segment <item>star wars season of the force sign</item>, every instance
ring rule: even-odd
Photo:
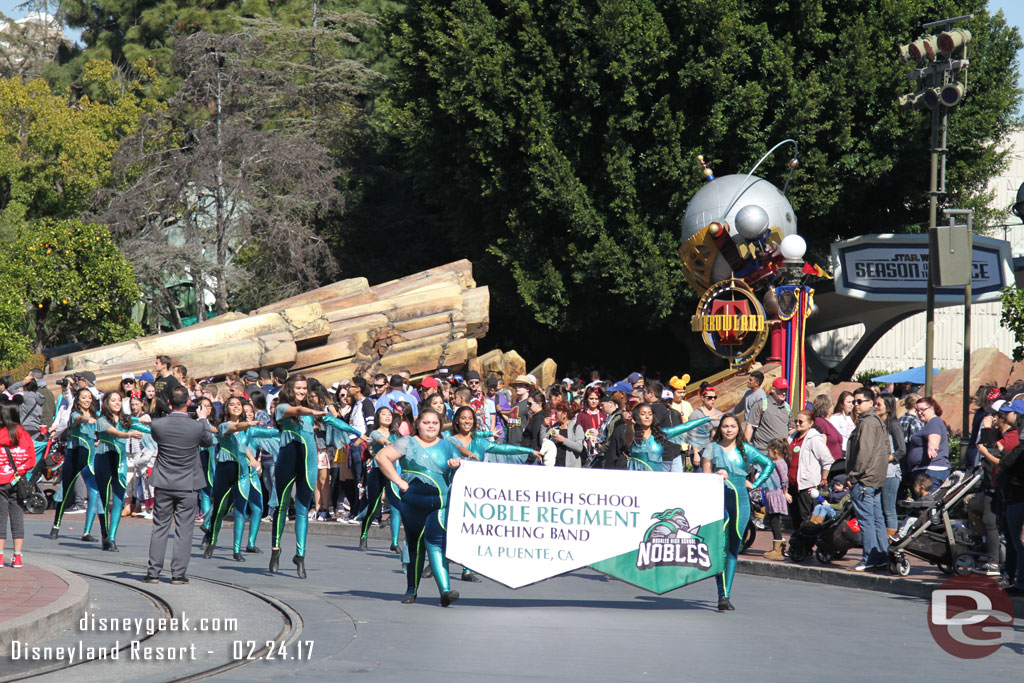
[[[447,524],[447,557],[514,589],[587,566],[657,594],[721,573],[724,565],[724,489],[722,477],[712,474],[661,473],[565,468],[550,468],[463,461],[453,480]]]

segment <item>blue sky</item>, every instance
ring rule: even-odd
[[[1017,27],[1024,35],[1024,3],[1019,0],[995,0],[988,4],[993,11],[1002,9],[1008,23]],[[0,0],[0,11],[7,15],[16,18],[24,15],[24,11],[16,10],[16,6],[25,0]],[[1019,70],[1024,72],[1024,50],[1018,53]],[[69,38],[78,39],[79,31],[68,32]],[[1024,88],[1024,74],[1019,82]]]

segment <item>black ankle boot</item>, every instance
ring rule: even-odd
[[[116,542],[112,541],[105,540],[103,543],[103,550],[111,552],[119,552]]]
[[[205,546],[203,554],[204,559],[208,559],[212,558],[214,551],[214,545],[211,543]]]
[[[243,556],[241,552],[234,552],[233,555],[233,560],[237,562],[244,562],[246,561],[244,556]]]
[[[406,593],[403,597],[401,601],[402,604],[411,604],[415,603],[416,599],[416,595],[413,593]]]
[[[57,540],[59,533],[59,527],[52,527],[49,533],[48,539],[52,540]]]
[[[302,579],[306,579],[307,577],[304,561],[304,556],[295,555],[293,558],[293,563],[296,565],[298,578]]]
[[[258,554],[262,554],[262,550],[258,547],[249,545],[251,546],[247,546],[246,551],[244,552],[249,553]]]
[[[718,603],[718,611],[728,611],[735,610],[735,607],[731,603],[728,597],[720,597]]]
[[[440,603],[442,607],[447,607],[459,599],[460,595],[457,591],[446,591],[441,594],[440,599]]]
[[[461,580],[466,582],[479,583],[482,581],[469,570],[462,571]]]
[[[401,550],[397,544],[393,544],[389,547],[391,551],[397,554],[401,554]]]
[[[281,548],[272,549],[270,558],[269,569],[270,573],[277,573],[279,568],[279,563],[281,552]]]
[[[96,540],[97,539],[90,534],[83,534],[81,538],[81,541],[86,542],[95,542]]]
[[[361,538],[359,544],[359,550],[362,551],[366,551],[368,547],[368,542],[366,538]]]

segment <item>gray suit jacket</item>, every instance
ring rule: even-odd
[[[206,419],[194,420],[186,413],[176,412],[165,417],[154,420],[151,425],[151,435],[157,445],[158,450],[152,474],[149,482],[153,487],[171,490],[199,490],[207,485],[199,454],[199,448],[212,445],[213,437]]]

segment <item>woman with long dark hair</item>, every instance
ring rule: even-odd
[[[23,566],[22,557],[24,533],[23,511],[15,492],[15,486],[18,479],[29,476],[36,463],[36,453],[34,443],[30,435],[20,424],[20,397],[10,397],[5,391],[0,397],[0,569],[4,564],[5,540],[9,518],[14,549],[11,567],[18,568]]]
[[[662,467],[663,463],[662,456],[665,444],[674,439],[681,439],[682,435],[709,422],[712,418],[706,417],[676,425],[663,429],[656,423],[652,406],[646,402],[635,407],[632,413],[632,421],[626,428],[625,440],[629,450],[627,469],[638,471],[663,471]]]
[[[460,463],[459,452],[452,443],[440,438],[441,416],[431,409],[418,415],[415,435],[401,438],[380,450],[375,457],[381,472],[392,483],[387,488],[389,498],[401,513],[412,561],[407,572],[407,590],[401,602],[408,604],[415,602],[424,559],[428,557],[440,594],[441,606],[446,607],[459,598],[459,592],[451,590],[445,551],[445,521],[450,482],[453,473]],[[394,466],[397,460],[401,465],[401,475]]]
[[[94,470],[100,498],[101,512],[100,519],[103,551],[118,552],[116,537],[122,513],[127,487],[127,471],[128,465],[126,443],[128,439],[139,439],[151,431],[149,427],[140,423],[133,424],[131,418],[123,412],[123,397],[119,392],[113,391],[104,396],[96,428],[98,440],[96,448]]]
[[[875,412],[886,427],[890,440],[891,447],[888,458],[886,477],[881,494],[883,514],[888,536],[894,535],[899,527],[896,506],[899,486],[902,478],[901,462],[906,454],[906,446],[903,430],[896,416],[897,401],[892,394],[887,393],[879,396],[874,402]]]
[[[281,433],[280,445],[275,474],[275,481],[279,497],[272,528],[272,549],[269,567],[271,573],[278,572],[281,552],[280,542],[293,489],[295,493],[296,517],[295,521],[296,553],[293,559],[299,578],[305,579],[307,575],[304,561],[310,509],[317,475],[317,451],[314,433],[314,418],[321,417],[324,422],[341,430],[362,436],[358,431],[343,421],[311,406],[308,401],[309,385],[304,375],[297,374],[288,378],[281,390],[275,409],[275,420]]]
[[[63,516],[68,505],[76,502],[75,485],[79,477],[85,481],[88,493],[87,498],[88,502],[82,540],[88,542],[96,541],[90,533],[94,517],[99,507],[99,495],[94,474],[94,447],[98,417],[95,398],[89,388],[79,388],[76,393],[69,420],[64,462],[61,469],[62,481],[62,501],[56,508],[53,525],[49,534],[50,540],[58,537]]]
[[[234,524],[233,559],[237,562],[245,562],[241,546],[247,518],[250,526],[246,553],[260,553],[256,543],[263,506],[262,492],[259,477],[259,464],[250,450],[250,440],[280,438],[278,430],[259,426],[253,413],[252,419],[246,419],[244,402],[239,396],[231,396],[224,407],[224,419],[218,426],[220,448],[214,482],[214,495],[215,507],[209,535],[209,541],[204,551],[204,558],[212,557],[218,535],[229,506],[233,509]]]
[[[390,407],[382,406],[375,413],[374,422],[375,428],[368,434],[370,459],[367,466],[366,485],[366,502],[365,514],[362,520],[359,549],[364,552],[368,546],[368,533],[373,520],[378,514],[383,500],[385,481],[376,463],[375,457],[378,452],[399,438],[398,424]],[[397,509],[392,505],[390,511],[391,551],[399,552],[398,541],[401,520]]]
[[[713,440],[705,449],[702,456],[702,472],[719,474],[725,481],[725,502],[726,554],[724,571],[716,577],[719,598],[718,611],[734,610],[730,596],[743,536],[749,521],[750,507],[748,490],[762,486],[776,469],[770,459],[745,442],[736,417],[730,414],[722,415],[719,426],[714,435]],[[760,473],[752,484],[748,479],[748,472],[752,464],[760,468]]]
[[[854,406],[854,397],[852,393],[847,391],[843,391],[838,396],[833,413],[828,420],[835,428],[842,438],[842,450],[844,457],[847,449],[849,438],[855,428],[855,423],[853,418]]]

